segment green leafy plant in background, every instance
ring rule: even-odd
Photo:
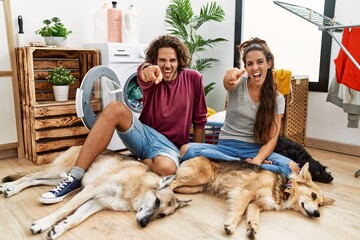
[[[62,37],[67,38],[72,32],[72,31],[67,29],[61,22],[60,18],[56,17],[53,17],[51,20],[47,19],[43,20],[43,24],[46,25],[34,32],[37,34],[42,36],[43,37]]]
[[[195,69],[202,73],[207,69],[211,68],[214,62],[219,61],[218,59],[212,58],[202,58],[197,54],[205,51],[209,48],[212,48],[220,43],[226,42],[228,40],[223,38],[205,39],[197,32],[203,24],[211,21],[222,22],[225,18],[225,13],[221,7],[215,2],[207,3],[201,7],[199,15],[195,15],[191,5],[190,0],[171,0],[171,1],[166,10],[165,22],[170,26],[167,30],[173,35],[177,36],[185,43],[189,50],[191,59],[191,64],[189,68]],[[212,82],[205,86],[205,96],[214,88],[215,82]]]
[[[61,67],[57,68],[54,68],[49,70],[49,73],[47,77],[47,81],[51,84],[56,86],[63,85],[70,85],[74,83],[75,78],[71,73],[71,72]]]

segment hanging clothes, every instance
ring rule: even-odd
[[[273,75],[274,73],[274,79],[277,84],[278,90],[283,96],[285,96],[289,94],[291,90],[291,85],[292,71],[284,69],[276,69],[278,70],[274,70]]]
[[[339,84],[335,76],[333,80],[329,87],[326,102],[330,102],[343,109],[348,115],[348,122],[347,127],[352,128],[359,128],[360,110],[360,92],[349,88],[343,84]]]
[[[336,78],[338,83],[341,83],[354,90],[360,91],[360,71],[341,48],[337,57],[334,61],[336,68]],[[345,28],[343,33],[342,42],[343,45],[359,64],[360,60],[360,28],[358,27],[356,28],[354,27],[350,29],[349,28]]]

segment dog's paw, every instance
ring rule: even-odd
[[[3,194],[5,192],[6,188],[6,185],[8,184],[1,184],[0,187],[0,194]]]
[[[58,238],[59,237],[68,229],[67,225],[68,225],[66,221],[62,221],[57,224],[49,231],[47,235],[49,240],[50,239],[53,240]]]
[[[10,183],[5,183],[7,184],[2,184],[0,187],[0,193],[1,193],[6,197],[10,197],[17,193],[18,191],[16,187],[15,185],[14,187],[14,185]]]
[[[226,233],[226,234],[230,235],[234,233],[236,228],[236,226],[232,224],[226,224],[224,225],[224,229]]]
[[[249,227],[247,230],[246,234],[248,238],[248,239],[253,240],[257,239],[256,238],[256,231],[253,227]]]
[[[46,218],[42,218],[44,219],[41,219],[35,222],[31,225],[30,230],[33,234],[38,234],[42,232],[47,229],[49,229],[52,225],[50,220],[49,222]]]

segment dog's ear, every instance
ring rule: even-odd
[[[304,180],[306,182],[312,181],[311,175],[309,171],[309,163],[307,163],[309,162],[305,163],[303,167],[302,167],[300,171],[300,175],[303,181]]]
[[[160,180],[159,185],[159,189],[162,189],[169,186],[174,179],[176,175],[170,175],[165,177],[164,177]]]
[[[176,205],[177,203],[176,209],[189,205],[189,203],[193,200],[182,200],[176,199]]]
[[[335,201],[335,199],[329,197],[325,197],[323,194],[323,200],[321,204],[320,202],[321,206],[325,206],[333,204]]]

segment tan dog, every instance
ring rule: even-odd
[[[251,239],[255,239],[259,223],[259,214],[261,211],[274,210],[283,210],[287,209],[297,211],[308,217],[317,217],[321,216],[317,207],[332,204],[335,200],[323,197],[318,187],[313,183],[308,168],[308,162],[304,165],[299,174],[292,174],[290,181],[287,183],[285,177],[280,174],[275,174],[269,171],[261,170],[258,166],[242,161],[211,161],[205,157],[197,157],[183,162],[180,166],[177,172],[176,177],[170,186],[175,192],[184,193],[189,193],[206,192],[219,197],[225,198],[229,205],[229,212],[224,227],[227,234],[233,234],[245,211],[246,211],[247,236]]]
[[[82,179],[83,190],[76,195],[68,202],[56,211],[49,215],[33,223],[30,229],[33,234],[39,233],[51,228],[48,234],[49,239],[55,239],[68,230],[76,226],[93,214],[104,209],[111,209],[117,211],[136,211],[136,221],[141,227],[145,227],[151,220],[173,214],[175,210],[183,206],[187,205],[189,201],[182,201],[178,200],[172,190],[168,187],[175,176],[170,176],[163,178],[150,171],[146,165],[128,156],[109,151],[104,151],[94,161]],[[31,173],[24,173],[6,177],[2,180],[11,181],[0,186],[0,191],[2,191],[7,198],[19,192],[26,187],[38,185],[55,185],[60,182],[59,173],[63,171],[68,172],[75,162],[82,146],[77,147],[73,147],[63,153],[50,164],[46,166],[39,166]]]

